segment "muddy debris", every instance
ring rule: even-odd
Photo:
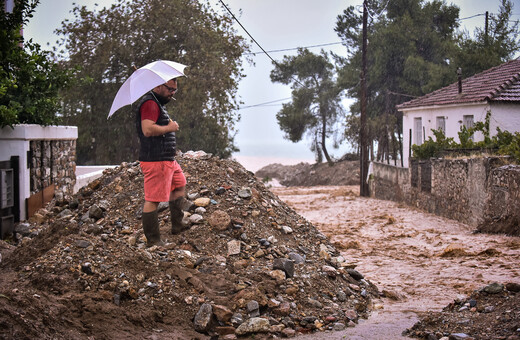
[[[417,338],[432,340],[450,340],[455,339],[476,340],[495,339],[516,340],[520,339],[520,293],[520,283],[509,283],[503,284],[494,282],[474,292],[469,296],[460,295],[440,312],[428,312],[421,316],[420,321],[405,331],[404,335]]]
[[[292,337],[298,334],[329,330],[340,330],[346,326],[354,326],[360,318],[367,318],[372,299],[379,297],[378,289],[355,270],[322,233],[283,202],[237,162],[218,158],[199,152],[189,153],[177,158],[187,177],[187,196],[195,205],[184,217],[192,227],[179,235],[171,235],[168,205],[161,205],[159,213],[161,236],[166,245],[147,248],[141,225],[143,194],[142,188],[143,178],[138,162],[126,163],[103,172],[103,176],[83,188],[73,197],[58,197],[28,221],[18,225],[13,239],[0,243],[0,338],[108,339],[116,337],[165,339],[177,337],[185,339],[221,336],[226,339],[246,337],[258,333],[268,337]]]

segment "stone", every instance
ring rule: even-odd
[[[364,276],[356,270],[355,269],[347,268],[346,270],[349,275],[353,278],[358,281],[364,279]]]
[[[211,311],[213,310],[211,305],[207,303],[204,303],[200,308],[196,314],[194,318],[194,327],[196,331],[201,332],[207,332],[211,327],[211,321],[213,312]]]
[[[520,292],[520,284],[518,283],[507,283],[505,286],[508,291],[515,292]]]
[[[282,226],[281,229],[284,234],[289,234],[293,233],[293,229],[291,227],[287,226]]]
[[[248,187],[243,187],[245,188],[241,188],[238,192],[238,196],[243,199],[248,199],[252,197],[252,190]]]
[[[449,340],[460,340],[469,339],[472,338],[468,335],[464,333],[454,333],[449,335]]]
[[[341,331],[345,329],[346,327],[345,323],[337,322],[333,324],[333,330],[336,331]]]
[[[259,305],[257,301],[253,300],[249,301],[246,306],[247,310],[247,311],[250,317],[256,317],[260,315],[259,310]]]
[[[278,282],[282,282],[286,279],[286,275],[284,271],[278,269],[269,272],[269,276]]]
[[[269,322],[267,319],[256,317],[254,317],[249,319],[238,327],[235,332],[236,335],[243,335],[251,333],[265,333],[269,332],[270,326]]]
[[[223,231],[227,229],[230,225],[231,223],[231,219],[229,215],[225,212],[221,210],[217,210],[212,213],[208,219],[208,221],[211,227],[219,231]]]
[[[314,308],[318,308],[319,309],[323,308],[323,304],[315,299],[309,298],[307,301],[308,305]]]
[[[483,290],[485,292],[489,294],[496,294],[501,293],[504,289],[504,285],[502,284],[497,283],[493,283],[489,285],[484,287]]]
[[[288,338],[295,337],[296,333],[296,331],[294,329],[290,328],[286,328],[281,332],[283,336]]]
[[[213,313],[219,322],[220,321],[226,323],[230,322],[233,315],[233,313],[230,309],[225,306],[221,305],[214,305],[212,306],[213,310]]]
[[[227,252],[228,256],[241,254],[240,253],[241,249],[241,242],[237,240],[232,240],[227,243]]]
[[[64,209],[64,210],[60,212],[57,216],[57,218],[67,218],[72,216],[73,215],[71,210],[67,209]]]
[[[274,309],[273,312],[273,313],[278,315],[285,316],[289,315],[291,311],[291,306],[289,302],[284,301],[284,302],[281,303],[279,307]]]
[[[292,278],[294,275],[294,263],[292,260],[283,258],[278,258],[274,260],[273,265],[273,269],[280,269],[284,271],[288,278]]]
[[[210,198],[205,197],[201,197],[194,200],[196,201],[192,202],[198,207],[205,207],[209,206],[211,200],[210,199]]]
[[[91,245],[90,242],[83,240],[77,240],[76,242],[76,246],[80,248],[86,248],[90,246]]]
[[[322,271],[326,273],[329,277],[335,278],[336,277],[338,273],[336,269],[334,267],[326,265],[325,264],[322,268]]]
[[[292,252],[288,254],[289,258],[290,259],[296,264],[300,264],[305,263],[305,257],[300,255],[297,253]]]
[[[241,313],[237,313],[233,314],[230,321],[231,321],[232,325],[236,327],[243,323],[244,321],[243,317]]]
[[[191,224],[199,224],[203,221],[203,217],[201,215],[197,214],[192,214],[188,219]]]
[[[229,335],[233,335],[235,339],[236,338],[235,334],[236,328],[231,326],[219,326],[215,327],[215,332],[221,336]],[[234,339],[232,338],[226,338],[229,339]]]
[[[98,205],[94,204],[89,208],[88,213],[89,218],[91,218],[95,220],[97,220],[103,217],[103,211]]]

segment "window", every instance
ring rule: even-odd
[[[474,123],[474,116],[472,115],[464,115],[463,118],[463,125],[468,129],[472,127],[473,127]]]
[[[445,116],[439,116],[437,117],[436,118],[436,130],[439,130],[442,131],[445,135],[446,133]]]
[[[423,141],[422,126],[422,118],[418,117],[420,118],[414,118],[414,131],[415,129],[414,138],[415,138],[413,142],[413,143],[417,145],[421,145]]]
[[[466,129],[473,127],[474,123],[474,116],[472,115],[464,115],[463,118],[463,126],[467,128]],[[471,141],[474,141],[474,137],[473,134],[470,138]]]

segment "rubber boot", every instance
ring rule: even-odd
[[[156,210],[152,212],[143,212],[142,216],[142,220],[144,233],[147,239],[147,248],[155,245],[162,246],[164,245],[160,238],[160,234],[158,218],[158,211]]]
[[[183,223],[183,219],[184,215],[183,209],[186,205],[187,200],[183,196],[173,201],[169,201],[169,205],[171,218],[172,228],[171,230],[172,234],[179,234],[183,231],[189,228],[188,224]]]

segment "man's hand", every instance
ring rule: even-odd
[[[141,123],[143,133],[145,137],[159,136],[165,134],[169,132],[175,132],[179,130],[179,126],[177,122],[170,119],[169,123],[165,126],[157,125],[153,120],[144,119]]]

